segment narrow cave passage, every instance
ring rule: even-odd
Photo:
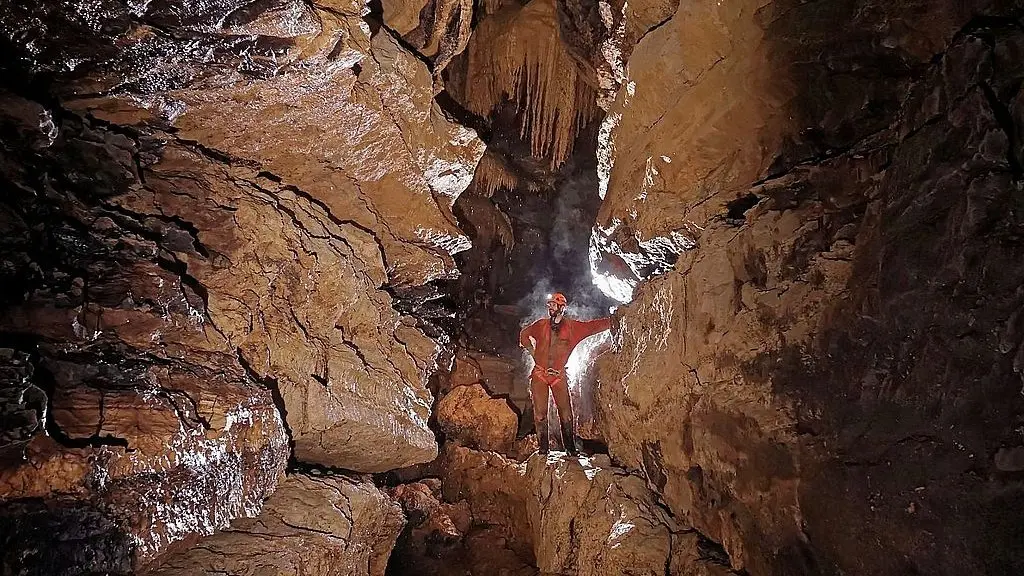
[[[478,0],[0,0],[0,575],[600,575],[767,576],[1024,574],[1024,290],[1024,9],[1018,1],[815,0]],[[549,453],[541,453],[520,329],[541,317],[555,292],[568,296],[567,317],[585,320],[615,317],[551,375],[568,379],[583,454],[571,456],[553,403],[548,410]]]

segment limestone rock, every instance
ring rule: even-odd
[[[248,70],[247,46],[231,44],[223,38],[236,30],[216,28],[200,38],[223,51],[223,71],[216,81],[200,81],[213,72],[180,46],[163,46],[147,24],[134,25],[117,38],[125,51],[102,64],[113,71],[95,80],[105,86],[125,83],[141,74],[145,92],[118,98],[75,100],[67,105],[116,122],[141,103],[151,114],[172,125],[183,139],[264,170],[286,184],[301,189],[337,219],[372,232],[383,251],[388,280],[397,286],[421,284],[456,273],[450,254],[469,247],[450,212],[451,203],[468,185],[484,147],[473,131],[451,122],[432,99],[431,76],[425,65],[403,49],[387,32],[371,37],[355,6],[340,11],[289,0],[283,0],[278,8],[294,17],[257,30],[258,40],[279,45],[269,69]],[[131,55],[159,48],[171,51],[166,58],[150,63],[151,71],[137,70]],[[145,12],[140,18],[146,24],[155,16]]]
[[[485,545],[479,557],[494,556],[499,549],[506,549],[522,562],[533,564],[533,542],[527,512],[527,501],[531,495],[525,479],[526,466],[492,452],[483,452],[464,447],[446,444],[441,454],[439,462],[441,473],[443,499],[447,502],[468,501],[474,524],[491,528],[486,535],[481,535],[480,543]]]
[[[480,362],[476,359],[472,353],[463,349],[461,349],[456,352],[451,370],[443,380],[439,392],[446,393],[458,387],[480,383],[484,381],[484,370]]]
[[[17,281],[22,286],[52,286],[61,305],[53,306],[51,292],[36,290],[28,301],[10,308],[3,327],[81,343],[115,341],[162,356],[213,355],[275,388],[280,393],[298,458],[357,470],[378,471],[431,459],[437,453],[433,434],[426,428],[430,399],[423,383],[435,346],[419,331],[405,324],[390,306],[390,297],[377,289],[384,274],[373,236],[353,225],[335,222],[328,210],[297,189],[278,184],[248,168],[234,168],[179,144],[163,145],[150,138],[138,144],[69,120],[62,128],[62,138],[47,149],[50,168],[63,166],[61,158],[80,156],[108,162],[98,174],[128,179],[92,214],[85,203],[73,208],[73,217],[96,224],[68,229],[64,245],[54,245],[70,258],[84,245],[105,256],[77,265],[84,273],[61,268]],[[14,273],[46,256],[27,224],[12,227],[10,262],[18,262]],[[110,159],[120,154],[150,162],[138,177]],[[61,210],[56,203],[40,207],[33,216],[40,222]],[[113,143],[98,149],[90,141],[105,136]],[[89,282],[86,293],[74,284]]]
[[[537,565],[542,573],[577,575],[600,574],[635,574],[724,575],[732,572],[714,562],[704,549],[700,535],[691,529],[680,526],[658,502],[657,495],[648,488],[644,479],[611,466],[607,456],[601,455],[591,458],[573,458],[537,455],[531,458],[527,466],[526,478],[533,492],[527,506],[534,537]]]
[[[643,243],[659,238],[681,247],[679,256],[659,261],[664,276],[642,284],[624,312],[619,354],[602,358],[597,408],[611,456],[646,479],[676,517],[721,545],[731,568],[753,574],[904,574],[1015,573],[1024,569],[1009,503],[1021,499],[1020,488],[1000,466],[1019,439],[1011,433],[1021,409],[1020,357],[1021,217],[1015,208],[1021,172],[1011,105],[1019,101],[1021,31],[1012,18],[1000,18],[1000,3],[865,3],[682,3],[672,20],[647,34],[631,55],[627,84],[608,117],[618,124],[604,142],[611,165],[600,225],[625,253],[646,257]],[[971,11],[988,13],[992,20],[968,22]]]
[[[524,365],[516,359],[508,358],[499,355],[482,352],[459,349],[456,353],[453,366],[449,376],[442,380],[441,392],[445,393],[457,387],[478,383],[482,385],[490,395],[506,397],[521,413],[529,409],[528,383]],[[509,328],[509,332],[516,332],[513,328]]]
[[[457,387],[443,397],[437,406],[436,413],[439,426],[448,438],[468,447],[504,453],[511,450],[518,426],[518,418],[504,398],[491,398],[480,384]]]
[[[530,434],[515,441],[512,448],[507,455],[511,459],[521,462],[526,461],[539,448],[536,434]]]
[[[561,37],[580,70],[589,83],[598,89],[598,105],[606,111],[626,78],[626,64],[633,49],[648,31],[665,23],[676,12],[679,0],[646,0],[630,3],[623,0],[572,0],[557,3],[557,20]]]
[[[237,357],[235,365],[279,394],[297,459],[362,471],[380,471],[433,459],[437,445],[426,424],[432,399],[424,386],[438,349],[411,320],[395,313],[385,288],[419,284],[455,273],[451,254],[469,245],[451,216],[451,203],[468,183],[483,147],[473,132],[450,121],[432,99],[430,71],[386,32],[370,37],[359,3],[279,0],[237,10],[233,4],[150,3],[132,8],[116,3],[73,2],[59,9],[44,2],[5,9],[0,30],[16,44],[38,47],[17,63],[19,75],[47,74],[40,87],[54,93],[53,109],[16,97],[5,97],[3,126],[20,144],[5,155],[4,170],[21,188],[7,219],[20,235],[5,247],[11,254],[4,278],[21,276],[8,293],[30,296],[6,312],[4,330],[29,331],[64,341],[117,340],[160,357],[216,354]],[[58,295],[38,292],[39,281],[24,272],[46,258],[53,245],[26,231],[59,214],[70,214],[72,224],[56,235],[67,240],[68,263],[77,246],[100,246],[119,255],[87,265],[87,274],[61,268]],[[26,222],[20,222],[13,207],[39,193],[49,200]],[[42,185],[33,182],[31,174],[65,174]]]
[[[459,539],[469,530],[471,520],[467,502],[462,501],[458,504],[449,504],[440,502],[440,482],[435,479],[427,479],[420,482],[399,485],[388,493],[400,504],[409,521],[408,525],[414,528],[421,528],[428,536],[422,540]]]
[[[620,471],[596,467],[587,459],[561,458],[538,455],[530,459],[527,470],[527,479],[533,491],[528,507],[531,526],[533,530],[538,569],[546,573],[571,574],[664,574],[672,543],[672,522],[665,512],[657,507],[643,480]]]
[[[441,73],[454,57],[464,50],[470,38],[472,23],[474,19],[474,2],[466,0],[384,0],[382,4],[384,22],[422,55],[431,59],[435,77],[440,78]],[[486,14],[490,4],[500,4],[502,0],[491,0],[480,3],[477,14]]]
[[[510,394],[515,387],[517,367],[515,361],[495,355],[481,352],[459,349],[456,354],[452,372],[443,391],[447,391],[456,387],[479,383],[483,384],[490,393],[495,395],[504,394]]]
[[[920,12],[915,2],[862,2],[841,6],[803,6],[791,11],[789,2],[762,3],[741,1],[718,4],[713,2],[681,3],[671,19],[644,36],[631,55],[628,76],[604,122],[598,152],[605,199],[598,223],[627,254],[663,251],[664,255],[690,248],[702,225],[725,210],[725,204],[745,194],[752,183],[779,175],[794,164],[849,145],[887,126],[911,79],[968,19],[972,9],[989,3],[933,3]],[[895,70],[880,63],[889,58],[906,62]],[[885,69],[876,77],[869,71]],[[635,211],[636,202],[646,207]]]
[[[529,493],[524,477],[525,466],[493,452],[486,452],[446,443],[435,468],[441,473],[441,480],[429,479],[396,487],[392,491],[409,515],[410,524],[399,540],[390,569],[397,575],[484,576],[499,574],[509,576],[535,576],[531,538],[526,512]]]
[[[465,501],[455,504],[444,503],[439,500],[439,484],[434,488],[425,482],[398,485],[389,492],[400,504],[408,520],[406,527],[397,541],[389,569],[398,574],[457,574],[457,565],[467,563],[463,539],[471,528],[472,521],[468,505]]]
[[[9,350],[1,352],[0,396],[20,398],[19,419],[4,417],[4,435],[16,434],[15,441],[0,447],[0,539],[3,567],[13,573],[71,574],[86,570],[124,574],[153,560],[179,540],[213,533],[238,517],[255,515],[282,478],[289,453],[285,429],[269,392],[229,370],[217,373],[203,367],[172,361],[162,365],[130,365],[124,356],[120,368],[104,360],[94,347],[91,352],[63,356],[45,348],[39,361]]]
[[[313,576],[383,576],[394,543],[405,522],[400,506],[369,482],[339,476],[323,477],[292,475],[287,478],[265,505],[262,513],[257,518],[236,520],[230,528],[200,541],[195,547],[168,555],[157,567],[146,573],[153,576],[233,574],[240,575],[285,574],[307,574]]]

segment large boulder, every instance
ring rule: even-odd
[[[509,459],[500,454],[446,443],[434,467],[440,476],[398,486],[390,491],[400,502],[409,517],[409,525],[399,540],[390,570],[396,575],[465,576],[534,576],[538,573],[533,560],[532,538],[527,513],[529,490],[524,477],[526,465]]]
[[[383,576],[394,544],[404,525],[402,510],[392,499],[368,481],[340,476],[322,477],[291,475],[266,503],[261,514],[256,518],[236,520],[230,528],[200,541],[192,548],[170,554],[151,570],[143,573],[152,576],[169,576],[231,574],[241,576],[257,576],[267,574],[301,574],[311,576]]]
[[[471,553],[475,553],[478,558],[506,558],[504,565],[533,565],[533,539],[526,508],[531,493],[525,479],[526,464],[514,461],[494,452],[484,452],[460,446],[445,444],[438,462],[441,472],[443,500],[447,502],[466,501],[469,506],[473,524],[481,529],[470,544]]]
[[[530,459],[525,476],[533,492],[527,506],[534,539],[537,565],[542,573],[573,575],[622,574],[659,576],[665,574],[723,576],[731,572],[712,561],[700,550],[700,535],[690,529],[678,526],[674,518],[659,504],[657,495],[647,488],[644,479],[611,466],[606,455],[590,458],[557,458],[538,455]]]
[[[448,440],[473,448],[504,453],[509,452],[512,448],[518,426],[518,417],[504,398],[491,398],[480,384],[455,387],[441,399],[436,408],[436,416],[438,424]]]
[[[457,503],[445,503],[440,500],[440,482],[434,478],[419,482],[399,485],[388,492],[400,504],[407,517],[407,524],[396,544],[389,567],[394,574],[453,575],[470,569],[464,540],[473,525],[468,503],[464,500]]]

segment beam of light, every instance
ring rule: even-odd
[[[589,259],[592,283],[603,293],[610,298],[624,304],[631,302],[636,283],[601,271],[602,254],[596,231],[592,231],[589,249]]]
[[[667,234],[642,240],[639,233],[634,232],[637,251],[625,250],[613,237],[613,233],[624,223],[616,218],[607,228],[597,225],[592,229],[589,248],[589,259],[593,284],[609,297],[625,304],[632,301],[635,289],[640,282],[673,269],[681,253],[697,248],[695,238],[700,228],[690,223],[680,229],[671,231]]]
[[[581,427],[594,421],[595,382],[596,375],[593,369],[595,361],[599,354],[610,346],[611,342],[610,332],[605,331],[584,340],[577,346],[567,361],[566,372],[574,413],[575,425],[578,436]]]

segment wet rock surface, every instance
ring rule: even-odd
[[[290,475],[267,502],[258,517],[233,521],[230,528],[201,540],[189,550],[169,554],[157,567],[144,573],[152,576],[233,574],[240,575],[275,574],[307,574],[319,576],[383,576],[392,547],[404,524],[402,511],[395,501],[368,481],[352,478]]]
[[[780,575],[1024,573],[1020,526],[1024,349],[1023,261],[1024,7],[1012,0],[799,2],[415,1],[16,2],[0,0],[0,182],[0,559],[5,573],[609,574]],[[580,459],[534,456],[525,373],[515,336],[553,290],[569,292],[576,317],[604,316],[613,300],[624,303],[618,335],[570,362],[580,433],[609,454]],[[362,471],[380,480],[412,482],[381,492]],[[610,348],[593,370],[581,358]]]
[[[258,513],[291,460],[371,473],[434,459],[438,445],[427,423],[432,399],[425,385],[439,350],[413,317],[397,313],[390,293],[456,274],[452,254],[469,245],[450,212],[484,149],[472,130],[451,122],[432,98],[430,71],[390,35],[372,35],[361,4],[282,2],[263,3],[121,2],[1,3],[4,86],[0,91],[0,173],[6,192],[0,202],[0,408],[2,412],[0,490],[5,573],[130,572],[150,565],[170,548]]]
[[[490,397],[485,389],[479,384],[455,387],[440,400],[436,409],[438,422],[448,441],[454,441],[466,446],[483,450],[505,453],[512,449],[518,426],[518,418],[505,399]]]
[[[0,474],[0,540],[4,545],[3,566],[12,573],[79,573],[84,570],[126,573],[153,560],[177,541],[223,528],[235,517],[255,515],[281,479],[289,455],[286,431],[268,391],[245,379],[245,374],[216,374],[202,367],[172,361],[154,367],[93,345],[89,350],[67,355],[41,345],[35,354],[3,352],[18,369],[14,378],[0,382],[6,396],[18,398],[18,410],[4,419],[5,433],[15,432],[17,440],[3,444]]]
[[[648,34],[632,53],[628,75],[633,89],[621,91],[611,114],[622,114],[608,141],[614,162],[600,219],[625,243],[682,234],[694,249],[681,254],[671,273],[642,285],[624,311],[620,353],[601,362],[598,413],[612,458],[648,480],[674,515],[722,546],[732,568],[752,574],[902,574],[1017,573],[1024,565],[1012,509],[1022,496],[1018,478],[999,466],[1018,444],[1022,408],[1018,331],[1021,244],[1019,116],[1014,116],[1022,78],[1020,16],[997,3],[830,3],[758,5],[739,3],[681,5],[672,20]]]
[[[33,39],[12,70],[58,95],[61,108],[19,103],[20,122],[44,127],[17,131],[52,155],[81,158],[95,166],[108,161],[114,169],[102,177],[103,201],[128,218],[169,237],[162,245],[194,281],[206,308],[223,349],[236,350],[258,378],[276,381],[284,400],[297,458],[357,470],[378,471],[432,458],[436,449],[426,423],[429,399],[423,386],[437,351],[410,319],[396,316],[384,288],[419,284],[455,273],[451,254],[469,245],[450,212],[451,203],[468,183],[483,147],[472,131],[449,121],[431,97],[429,70],[387,34],[370,36],[361,4],[323,6],[280,1],[256,11],[236,11],[237,6],[149,5],[128,10],[119,5],[96,10],[82,3],[60,14],[43,6],[12,9],[3,28],[11,40]],[[70,39],[28,28],[41,19],[48,31],[70,19],[83,21],[89,30],[68,29],[96,49],[78,54]],[[74,113],[108,148],[94,159],[91,145],[69,144],[78,129],[61,125],[61,115],[75,122]],[[365,455],[372,441],[381,446],[377,457]],[[82,174],[77,183],[88,188],[91,176]]]
[[[695,531],[679,525],[641,478],[611,466],[607,456],[572,458],[555,454],[547,457],[539,455],[530,458],[525,477],[533,492],[526,505],[534,537],[537,565],[542,574],[638,574],[723,575],[733,573],[701,547],[700,537]]]

